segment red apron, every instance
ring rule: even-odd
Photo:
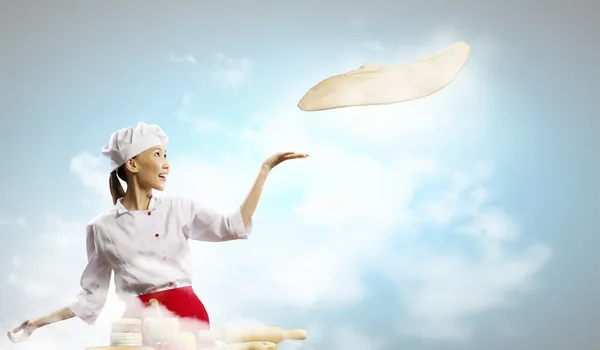
[[[145,307],[149,306],[149,301],[155,299],[162,306],[177,316],[180,320],[180,331],[193,333],[198,341],[198,331],[202,329],[210,329],[210,322],[208,314],[203,304],[197,296],[191,286],[186,286],[138,296],[138,299],[142,302]],[[136,307],[132,307],[128,306],[123,317],[143,319],[142,310]],[[204,345],[205,346],[210,344],[198,344],[198,346]]]

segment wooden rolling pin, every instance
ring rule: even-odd
[[[234,343],[228,344],[218,349],[220,350],[277,350],[277,344],[270,342],[246,342],[244,343]]]
[[[243,328],[228,328],[220,330],[203,330],[199,332],[199,340],[208,342],[215,341],[219,341],[227,343],[265,342],[268,342],[278,344],[285,340],[305,340],[307,337],[307,332],[301,329],[291,330],[285,330],[280,327],[251,327]]]

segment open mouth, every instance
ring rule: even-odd
[[[167,174],[159,174],[158,176],[161,181],[166,181],[167,177]]]

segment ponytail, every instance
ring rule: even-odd
[[[109,177],[109,186],[111,194],[113,200],[113,204],[117,203],[118,199],[123,198],[125,195],[125,191],[123,188],[116,170],[112,172],[111,173]]]

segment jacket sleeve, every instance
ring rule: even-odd
[[[96,321],[106,302],[112,270],[98,250],[95,231],[93,226],[90,223],[87,227],[87,234],[86,243],[88,263],[82,274],[80,282],[82,290],[68,307],[76,316],[88,324],[93,325]]]
[[[186,220],[186,227],[183,228],[187,238],[198,241],[217,242],[221,242],[248,238],[252,231],[252,221],[245,227],[242,219],[240,209],[238,209],[229,214],[223,214],[209,208],[202,206],[190,199],[180,197],[179,202],[182,213]]]

